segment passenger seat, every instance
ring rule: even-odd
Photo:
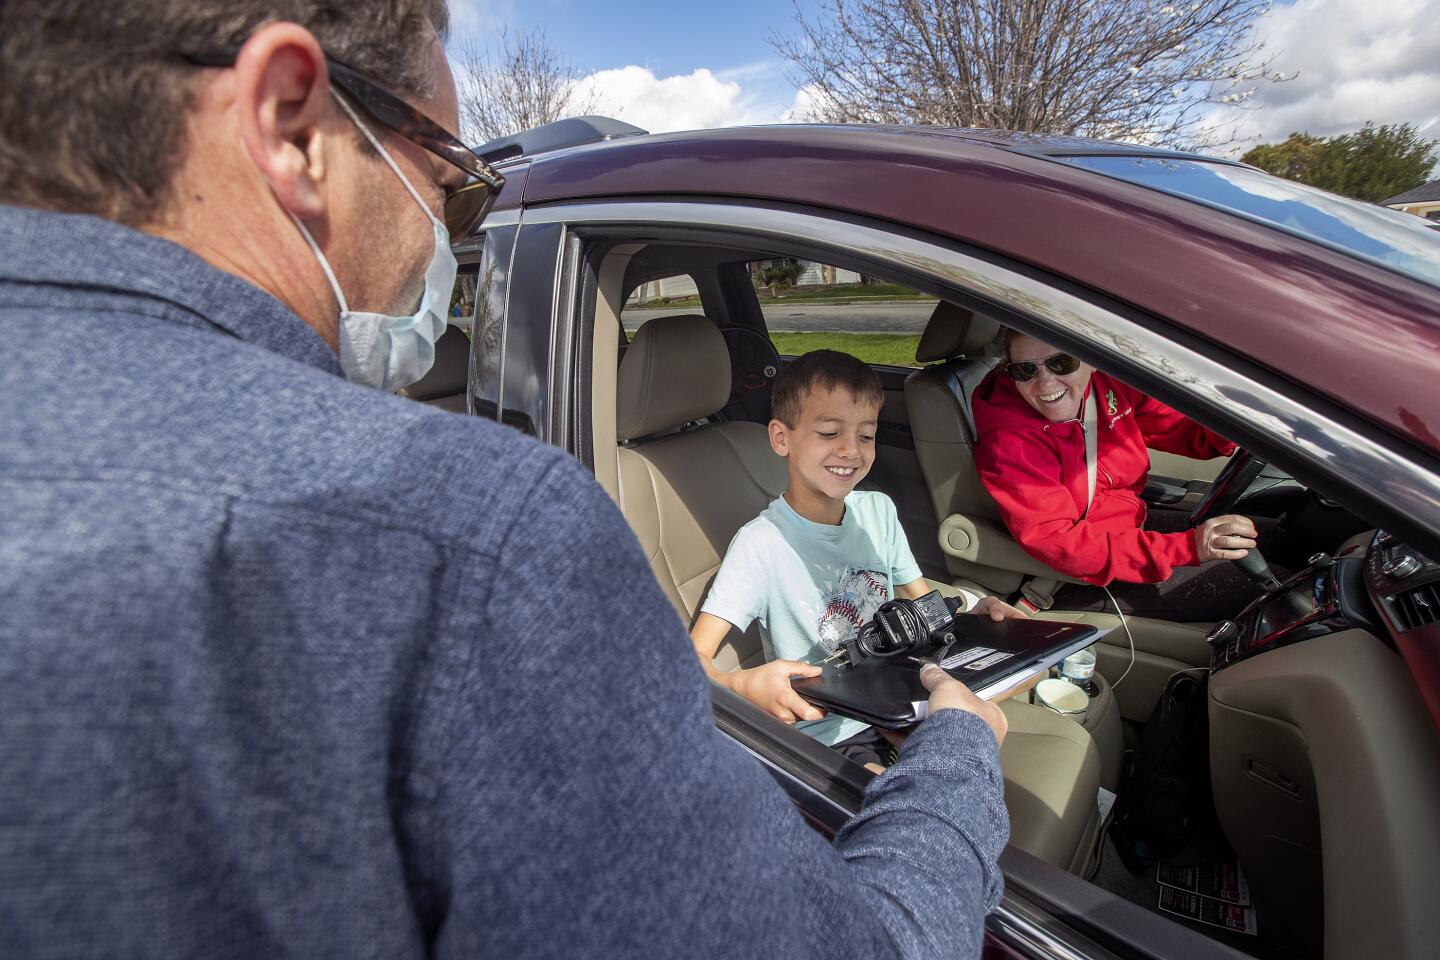
[[[657,578],[687,626],[692,623],[734,534],[784,491],[787,481],[786,465],[770,448],[766,426],[749,421],[696,423],[724,408],[731,394],[729,360],[723,336],[712,321],[698,314],[655,318],[640,327],[625,353],[619,368],[617,422],[620,505],[646,552]],[[723,669],[754,666],[764,661],[757,630],[743,638],[734,635],[721,648],[716,660]]]
[[[618,381],[619,504],[650,560],[651,568],[685,624],[691,625],[734,534],[783,492],[788,480],[785,464],[770,448],[767,428],[757,423],[709,421],[728,401],[731,386],[728,354],[722,335],[711,320],[697,314],[652,319],[640,327],[619,366]],[[1077,873],[1086,870],[1101,827],[1096,805],[1100,771],[1099,751],[1081,726],[1041,707],[1013,700],[1002,705],[1010,725],[1001,753],[1014,846]],[[754,624],[743,638],[733,631],[715,660],[726,671],[764,662],[758,632]]]

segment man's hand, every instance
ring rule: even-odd
[[[1023,612],[994,596],[988,596],[979,600],[967,613],[974,615],[988,616],[993,621],[997,622],[1011,618],[1027,618]]]
[[[1249,550],[1256,547],[1257,528],[1249,518],[1238,515],[1225,515],[1207,520],[1195,529],[1195,540],[1198,557],[1201,563],[1214,559],[1237,560],[1245,557]]]
[[[1008,728],[1006,717],[996,704],[978,698],[970,689],[933,663],[927,663],[920,669],[920,680],[930,693],[927,716],[943,709],[958,709],[977,715],[990,727],[996,738],[997,744],[1002,743]]]
[[[823,711],[806,701],[795,692],[790,683],[790,676],[814,677],[822,673],[821,667],[792,660],[775,660],[754,668],[717,675],[716,679],[762,709],[786,723],[821,719],[826,715]]]

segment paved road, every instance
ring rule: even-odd
[[[810,303],[788,304],[761,304],[768,329],[775,332],[807,332],[922,333],[936,302],[927,300],[843,304],[839,305]],[[675,313],[696,312],[694,308],[679,310],[667,308],[629,309],[624,311],[624,325],[631,330],[645,320]]]

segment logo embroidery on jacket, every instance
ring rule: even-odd
[[[1113,430],[1117,422],[1124,417],[1133,413],[1133,407],[1126,407],[1123,411],[1119,410],[1118,399],[1115,393],[1113,389],[1107,390],[1106,399],[1108,420],[1107,428]]]

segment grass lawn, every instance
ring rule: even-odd
[[[897,284],[879,283],[875,284],[843,284],[799,290],[787,289],[775,297],[760,296],[761,306],[817,302],[841,305],[854,302],[923,300],[934,301],[934,297]],[[700,307],[698,296],[672,298],[667,304],[658,299],[627,304],[630,308],[645,309]]]
[[[795,356],[817,349],[833,349],[852,354],[869,364],[917,367],[914,355],[920,339],[920,334],[878,334],[827,332],[813,333],[771,332],[770,336],[780,355]]]
[[[933,300],[934,297],[897,284],[878,283],[874,284],[840,284],[804,290],[786,290],[774,299],[762,298],[760,304],[810,302],[861,302],[869,300]]]

